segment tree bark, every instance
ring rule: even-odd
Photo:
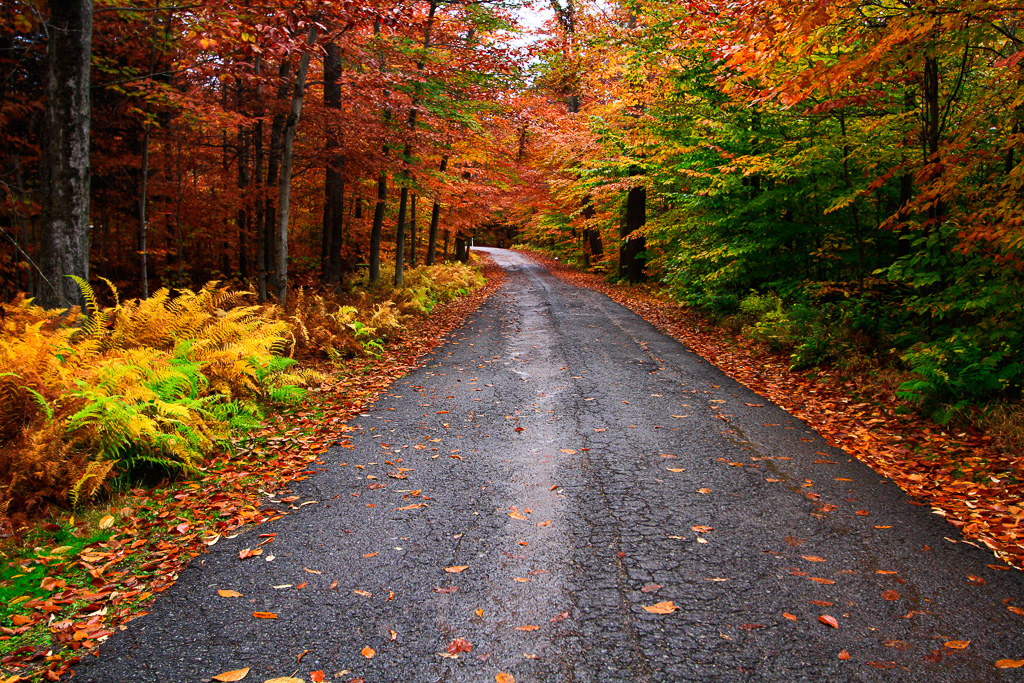
[[[73,275],[87,281],[89,276],[90,160],[89,151],[91,120],[90,79],[93,0],[50,0],[50,38],[47,49],[46,102],[43,124],[42,156],[43,238],[40,268],[43,279],[37,303],[48,308],[68,307],[84,302],[78,285],[65,275]]]
[[[435,265],[436,248],[438,233],[439,220],[441,205],[436,199],[433,203],[429,229],[426,265]],[[442,159],[439,170],[442,174],[446,171],[449,157],[446,154]]]
[[[279,110],[274,115],[271,125],[270,149],[267,165],[267,173],[266,192],[264,200],[264,268],[267,289],[276,291],[277,287],[275,248],[276,247],[274,223],[272,217],[276,215],[270,189],[279,184],[282,136],[287,114],[283,110]],[[278,106],[282,106],[288,92],[287,80],[291,67],[291,60],[285,55],[279,68],[279,83],[277,96]]]
[[[387,172],[383,167],[378,177],[377,190],[377,199],[374,212],[373,222],[371,227],[369,265],[369,284],[376,284],[380,278],[380,252],[387,191]],[[378,57],[378,66],[380,73],[384,73],[386,67],[383,49]],[[374,37],[379,37],[381,33],[381,21],[378,16],[374,21]],[[390,108],[385,105],[384,118],[385,124],[390,121],[391,113]],[[390,153],[386,138],[382,150],[382,156],[386,159]],[[386,103],[390,94],[386,87],[383,91],[383,99]]]
[[[305,86],[311,53],[308,49],[301,55],[295,81],[290,111],[282,135],[282,147],[278,205],[277,244],[276,264],[277,278],[277,295],[279,304],[283,305],[287,302],[288,282],[288,231],[294,139],[301,114],[305,91]],[[317,34],[316,24],[310,23],[306,45],[311,46],[315,43]]]
[[[644,236],[629,236],[646,224],[646,187],[632,187],[627,194],[625,211],[620,228],[620,235],[622,242],[620,248],[619,278],[628,278],[631,283],[641,282],[645,277],[644,270],[646,263],[643,253],[646,249],[646,241]],[[630,176],[636,176],[644,174],[641,170],[635,167],[630,167]]]
[[[329,120],[327,124],[326,148],[327,158],[325,173],[325,195],[323,229],[321,251],[321,280],[325,283],[336,283],[340,278],[341,263],[340,254],[344,221],[344,178],[343,173],[345,158],[340,152],[335,122]],[[327,110],[341,111],[341,87],[339,82],[341,67],[340,51],[336,42],[331,42],[326,47],[324,62],[324,105]]]

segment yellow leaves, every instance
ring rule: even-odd
[[[664,601],[648,606],[641,606],[645,611],[656,614],[670,614],[679,609],[679,607],[674,605],[674,601]]]
[[[216,592],[222,597],[228,598],[243,597],[243,595],[236,591],[228,589],[220,589]]]
[[[239,681],[246,677],[250,670],[249,666],[245,668],[226,672],[211,677],[214,680],[223,683],[229,683]]]
[[[113,516],[108,514],[103,516],[98,523],[98,527],[101,529],[107,529],[111,528],[114,523],[115,519]]]

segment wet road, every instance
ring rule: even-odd
[[[997,670],[995,660],[1024,658],[1024,618],[1007,611],[1004,599],[1024,607],[1022,573],[990,569],[992,555],[960,542],[956,530],[923,507],[911,505],[898,487],[826,444],[801,422],[735,382],[604,295],[566,285],[523,256],[495,249],[491,254],[507,271],[507,282],[454,336],[354,422],[353,449],[336,449],[323,456],[325,472],[292,486],[293,504],[318,501],[221,543],[193,563],[147,614],[102,646],[102,656],[77,667],[76,681],[200,682],[227,670],[252,667],[246,682],[323,671],[328,681],[493,681],[499,671],[527,681],[1024,681],[1024,670]],[[259,557],[239,561],[238,551],[278,534]],[[440,655],[458,637],[473,645],[455,658]],[[660,615],[643,608],[669,602],[679,609]],[[220,598],[218,589],[237,590],[243,597]],[[274,612],[278,619],[256,619],[252,612]],[[950,641],[971,641],[963,650],[944,646]],[[835,618],[838,629],[819,621],[821,614]]]

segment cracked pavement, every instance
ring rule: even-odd
[[[288,515],[223,540],[196,559],[145,616],[132,622],[76,668],[75,681],[200,682],[227,670],[251,667],[247,682],[324,670],[328,681],[492,681],[500,670],[519,681],[1007,681],[1024,679],[1024,670],[995,670],[996,659],[1024,657],[1023,618],[1008,611],[1003,600],[1024,598],[1021,572],[996,570],[994,556],[961,541],[956,529],[907,498],[897,486],[825,442],[797,419],[737,383],[603,294],[573,287],[516,252],[487,250],[506,271],[507,283],[440,346],[352,423],[351,449],[333,448],[317,464],[321,472],[272,497],[299,496]],[[455,637],[473,644],[455,658],[440,655]],[[267,540],[263,555],[240,561],[238,551]],[[670,600],[677,609],[667,615],[642,608]],[[239,591],[243,597],[220,598],[218,588]],[[971,641],[964,650],[943,646],[949,641]],[[839,629],[818,621],[821,614],[836,618]],[[254,619],[253,612],[273,612],[277,619]]]

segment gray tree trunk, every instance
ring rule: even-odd
[[[43,238],[40,264],[43,280],[37,302],[46,307],[69,307],[83,302],[78,285],[66,275],[73,275],[88,281],[89,272],[90,166],[89,147],[91,119],[90,77],[93,0],[49,0],[49,39],[47,52],[46,103],[43,125],[42,156]]]
[[[282,135],[282,146],[278,210],[277,239],[277,297],[281,305],[286,304],[288,288],[288,226],[294,140],[301,113],[304,97],[306,80],[311,54],[310,50],[302,53],[296,75],[290,111]],[[310,24],[306,44],[311,47],[316,41],[317,29],[316,24]]]

